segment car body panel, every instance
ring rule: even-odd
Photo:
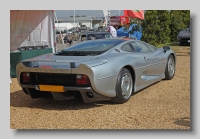
[[[130,67],[133,71],[134,88],[134,92],[138,91],[152,84],[165,78],[165,74],[164,74],[168,58],[170,54],[174,54],[173,55],[176,61],[175,53],[171,49],[165,52],[162,48],[156,50],[152,52],[143,53],[133,52],[126,52],[121,50],[121,46],[132,41],[137,41],[135,40],[127,40],[122,43],[99,55],[91,56],[63,56],[52,54],[44,54],[44,55],[22,61],[16,67],[18,83],[22,88],[24,84],[20,84],[20,74],[23,72],[53,73],[72,74],[84,74],[88,76],[91,84],[91,90],[97,97],[93,99],[87,98],[83,95],[85,102],[93,102],[100,99],[107,99],[112,98],[116,96],[116,91],[115,91],[117,79],[120,72],[124,67]],[[82,95],[86,93],[86,91],[80,90],[76,87],[70,87],[74,90],[82,91]],[[36,87],[35,85],[31,87]],[[72,68],[72,64],[74,65]],[[64,87],[67,88],[67,86]]]

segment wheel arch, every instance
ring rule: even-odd
[[[133,83],[133,87],[135,93],[135,80],[136,76],[135,75],[135,71],[133,67],[129,65],[127,65],[122,68],[127,68],[130,72],[132,77]]]
[[[173,56],[175,64],[175,69],[176,67],[176,57],[174,53],[170,53],[168,57],[171,55]]]

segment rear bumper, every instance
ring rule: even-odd
[[[59,101],[63,100],[67,100],[68,99],[67,94],[68,92],[73,91],[77,91],[81,94],[82,98],[85,103],[90,103],[100,101],[106,100],[110,100],[112,98],[110,97],[104,96],[97,93],[90,87],[64,87],[64,92],[48,92],[51,93],[54,99]],[[39,91],[39,86],[37,85],[21,85],[22,88],[27,88],[25,89],[33,88],[37,91]],[[30,95],[29,93],[28,95]]]
[[[65,91],[68,90],[75,90],[80,91],[80,93],[84,94],[84,92],[88,91],[88,88],[79,88],[79,86],[66,84],[66,83],[62,77],[58,79],[59,83],[58,82],[55,84],[46,80],[45,79],[45,83],[37,83],[33,82],[28,85],[23,84],[20,80],[21,72],[28,72],[32,73],[32,72],[36,73],[59,74],[64,74],[62,75],[69,74],[84,74],[88,76],[90,80],[91,85],[90,87],[92,88],[91,91],[94,91],[95,96],[98,96],[88,100],[88,99],[84,101],[102,100],[101,99],[103,96],[103,100],[107,100],[109,98],[115,97],[116,95],[115,89],[117,78],[117,74],[115,73],[106,72],[102,72],[102,68],[103,69],[107,68],[106,61],[99,61],[91,63],[89,63],[90,67],[85,64],[80,64],[77,68],[73,68],[69,69],[65,68],[61,69],[62,68],[41,68],[29,67],[25,66],[21,63],[18,64],[16,68],[17,78],[19,85],[23,88],[34,88],[33,91],[35,91],[35,86],[41,84],[56,85],[60,85],[65,87]],[[84,95],[82,95],[83,97],[84,99]],[[100,65],[102,66],[97,66]]]
[[[182,39],[178,39],[178,43],[181,44],[190,44],[190,38],[180,38]]]

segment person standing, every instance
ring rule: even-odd
[[[108,26],[107,28],[107,32],[110,32],[111,33],[113,37],[117,37],[117,33],[116,29],[112,26]]]
[[[71,38],[71,36],[68,37],[68,41],[69,47],[73,42]]]

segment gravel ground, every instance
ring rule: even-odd
[[[183,53],[177,53],[177,67],[175,75],[173,79],[168,81],[167,80],[163,80],[133,95],[127,103],[123,104],[116,104],[109,102],[101,102],[86,104],[80,99],[77,99],[65,101],[56,101],[51,98],[32,99],[22,91],[17,82],[16,78],[13,78],[10,87],[10,128],[13,129],[190,129],[190,56],[187,51]]]

